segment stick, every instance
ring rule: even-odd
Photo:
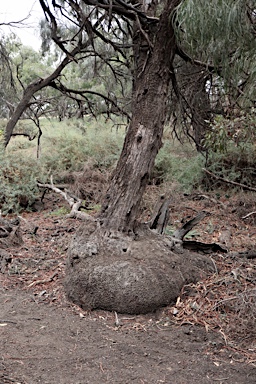
[[[218,176],[204,168],[202,168],[202,170],[211,176],[218,180],[220,180],[226,183],[237,186],[241,187],[241,188],[249,190],[254,191],[256,192],[256,188],[251,187],[244,184],[243,184],[226,179],[222,177]]]
[[[251,212],[246,215],[241,218],[244,219],[245,219],[254,214],[256,214],[256,211],[252,211],[254,212]]]
[[[38,280],[33,282],[28,285],[29,288],[36,285],[41,284],[47,283],[52,281],[54,278],[54,277],[58,275],[58,273],[56,270],[48,279]]]

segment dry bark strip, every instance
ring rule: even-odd
[[[193,229],[194,226],[196,225],[204,218],[208,215],[208,213],[204,211],[202,211],[195,217],[187,222],[179,229],[174,232],[173,237],[180,240],[183,240],[184,236]]]

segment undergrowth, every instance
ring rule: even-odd
[[[10,153],[5,154],[2,146],[0,146],[0,209],[3,214],[17,212],[32,205],[38,195],[38,190],[36,180],[39,176],[43,174],[41,166],[35,158],[31,157],[24,157],[21,153],[9,154]]]
[[[207,169],[214,173],[215,175],[226,179],[232,181],[252,187],[256,188],[256,148],[254,144],[248,143],[242,147],[238,147],[230,144],[227,149],[224,153],[210,151],[207,161]],[[231,187],[217,179],[213,180],[211,177],[205,176],[202,183],[205,188],[212,190],[220,188],[224,190]]]
[[[256,123],[255,110],[253,109],[250,114],[242,111],[238,117],[231,119],[225,118],[221,116],[217,116],[214,123],[209,131],[205,136],[204,144],[208,151],[207,168],[217,176],[225,178],[229,180],[256,188]],[[203,186],[209,189],[228,188],[224,184],[216,179],[214,180],[206,176],[203,181]]]
[[[40,158],[36,159],[37,151],[36,140],[30,141],[26,138],[19,136],[12,139],[5,154],[1,148],[0,163],[1,167],[0,174],[0,208],[3,213],[14,212],[30,207],[38,196],[37,180],[48,182],[52,174],[54,182],[61,183],[68,179],[67,175],[76,172],[82,172],[83,177],[75,178],[82,181],[87,180],[86,169],[97,170],[104,174],[104,183],[108,179],[107,175],[113,171],[120,155],[124,139],[126,126],[119,121],[93,120],[89,118],[82,120],[73,119],[62,121],[42,119],[41,126],[43,133],[41,140]],[[205,175],[202,170],[205,165],[206,158],[197,152],[191,144],[187,143],[183,145],[171,138],[166,130],[164,144],[157,156],[154,169],[150,179],[150,185],[160,186],[164,184],[171,186],[175,185],[175,190],[184,193],[189,193],[195,189],[201,188],[209,190],[214,189],[226,189],[230,187]],[[230,139],[222,152],[216,147],[208,151],[207,168],[218,176],[244,184],[256,186],[256,146],[247,141],[239,145]],[[30,123],[26,121],[21,121],[17,129],[20,133],[24,128],[27,134],[35,134]],[[76,184],[76,190],[85,189]],[[0,121],[2,127],[6,122]],[[105,189],[101,187],[99,192]]]

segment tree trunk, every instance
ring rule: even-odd
[[[132,112],[132,119],[128,129],[122,152],[105,198],[100,215],[102,226],[106,231],[118,231],[128,233],[134,233],[136,218],[142,196],[144,192],[157,154],[161,146],[166,113],[166,106],[169,93],[169,86],[173,68],[173,63],[176,47],[175,37],[171,22],[172,12],[179,2],[170,0],[166,4],[157,27],[153,24],[148,32],[148,38],[138,25],[134,35],[134,54],[136,62],[134,81]]]

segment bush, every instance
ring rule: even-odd
[[[241,116],[233,119],[226,119],[220,116],[216,118],[216,120],[211,129],[206,135],[204,144],[208,150],[207,168],[218,176],[226,178],[229,180],[255,187],[256,183],[256,122],[255,111],[251,111],[251,114],[241,113]],[[224,184],[223,183],[212,179],[206,176],[203,182],[204,186],[209,189],[223,188]],[[230,188],[230,185],[225,184],[225,189]]]
[[[36,179],[42,177],[40,164],[34,159],[30,157],[23,157],[20,153],[15,153],[15,156],[5,153],[2,146],[0,148],[0,207],[3,214],[20,211],[22,209],[29,207],[35,200],[38,195],[38,191]]]
[[[256,187],[256,148],[254,144],[247,143],[243,148],[230,145],[225,153],[222,153],[210,151],[208,156],[207,165],[207,169],[214,173],[216,175],[227,179],[232,181],[247,185],[252,187]],[[224,188],[226,189],[231,188],[230,184],[223,184],[223,182],[217,180],[205,175],[203,182],[204,187],[208,189]]]
[[[186,153],[182,153],[181,146],[179,153],[174,152],[173,147],[174,146],[171,141],[167,140],[157,156],[153,173],[152,179],[154,183],[159,184],[164,181],[169,182],[177,182],[180,186],[183,192],[189,192],[200,185],[203,176],[202,173],[202,168],[204,165],[205,160],[202,155],[198,154],[192,147],[188,148],[187,149]]]
[[[103,170],[111,168],[116,162],[119,156],[121,150],[123,139],[123,133],[112,129],[110,124],[98,122],[97,125],[80,121],[74,121],[62,122],[42,120],[42,131],[43,129],[41,158],[36,160],[36,141],[29,141],[23,137],[18,137],[11,141],[8,150],[5,154],[3,148],[0,149],[0,208],[3,213],[13,212],[17,212],[25,208],[29,208],[38,196],[38,190],[36,180],[43,182],[48,182],[52,174],[55,182],[62,182],[63,176],[73,172],[84,172],[85,164],[90,164],[90,169],[98,169]],[[83,124],[85,130],[80,130]]]
[[[88,161],[96,168],[107,169],[112,167],[119,157],[123,141],[123,133],[112,130],[110,124],[100,122],[96,125],[91,123],[81,122],[70,120],[70,121],[57,124],[57,130],[48,131],[48,136],[44,137],[43,147],[41,160],[45,165],[45,167],[56,174],[62,171],[82,171],[85,165]],[[61,133],[57,132],[61,129]]]

